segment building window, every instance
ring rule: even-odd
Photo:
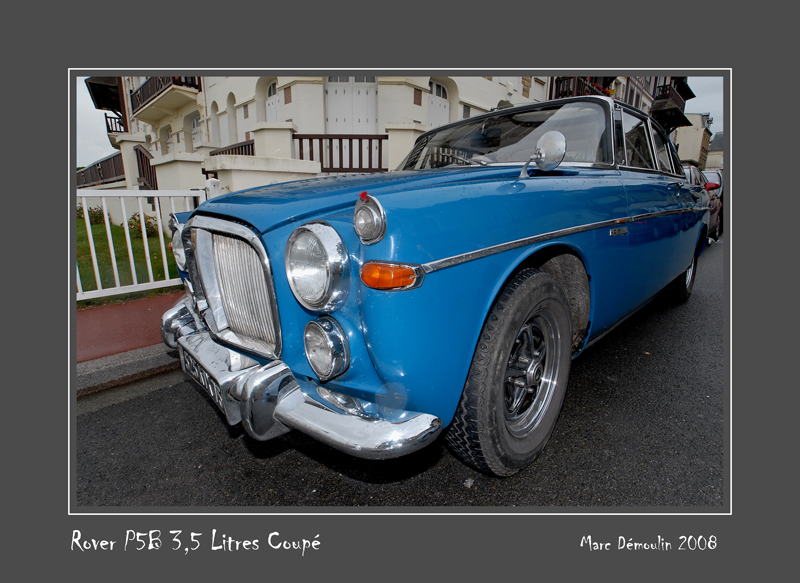
[[[429,82],[429,93],[434,94],[438,97],[442,98],[447,99],[447,92],[445,88],[441,84],[437,83]]]
[[[470,117],[470,106],[466,105],[464,105],[463,108],[463,119],[466,119]]]
[[[277,91],[276,86],[277,88],[276,82],[274,82],[269,85],[267,93],[267,97],[271,97],[277,94]]]
[[[422,93],[420,89],[415,88],[414,91],[414,105],[418,105],[421,106],[422,104]]]
[[[284,104],[290,104],[292,99],[291,90],[291,86],[284,89]]]
[[[248,104],[245,104],[243,107],[243,115],[244,119],[248,119],[249,117],[249,109]]]

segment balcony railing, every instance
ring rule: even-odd
[[[116,153],[89,166],[77,172],[77,184],[78,188],[110,183],[124,180],[125,176],[122,157],[122,153]]]
[[[388,139],[388,135],[328,134],[296,134],[292,137],[296,143],[297,158],[301,160],[321,161],[321,173],[364,173],[385,172],[389,169],[383,166],[383,142]]]
[[[683,112],[685,109],[685,101],[673,86],[669,85],[661,85],[656,88],[654,98],[653,109],[663,108],[665,105],[657,103],[660,101],[672,101],[677,108]]]
[[[216,149],[209,152],[209,156],[226,155],[233,155],[254,156],[254,140],[249,140],[221,148]]]
[[[138,182],[149,190],[158,190],[157,178],[155,169],[151,166],[150,161],[154,156],[143,146],[138,143],[134,148],[137,157],[138,173]]]
[[[134,114],[146,105],[150,101],[156,97],[168,88],[174,86],[186,87],[201,90],[201,77],[150,77],[144,84],[134,91],[131,92],[131,106]]]
[[[553,87],[551,99],[589,95],[605,95],[603,89],[582,77],[556,77]]]
[[[116,116],[110,115],[106,112],[105,118],[107,133],[126,133],[127,129],[123,118]]]

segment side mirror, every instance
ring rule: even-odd
[[[562,162],[566,152],[566,140],[563,134],[557,131],[549,131],[542,135],[537,142],[537,148],[533,154],[525,164],[520,174],[520,177],[528,177],[527,168],[531,162],[535,162],[539,169],[546,171],[550,171],[555,169]]]
[[[707,182],[706,184],[705,182],[704,189],[707,190],[714,190],[718,189],[720,185],[716,183],[711,182]]]

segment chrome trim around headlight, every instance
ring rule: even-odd
[[[285,251],[285,266],[288,282],[295,297],[300,304],[311,311],[329,313],[338,310],[345,302],[349,294],[350,280],[350,263],[347,249],[344,242],[335,229],[328,223],[321,221],[314,221],[303,225],[294,230],[288,239]],[[324,293],[320,299],[312,301],[302,296],[295,284],[291,262],[291,255],[293,246],[298,238],[302,233],[310,233],[320,244],[326,256],[325,265],[327,276]]]
[[[372,245],[382,240],[386,232],[386,217],[385,212],[382,206],[376,198],[364,192],[362,192],[355,206],[354,213],[354,229],[364,245]],[[361,209],[366,209],[371,213],[376,225],[376,232],[369,236],[365,236],[359,232],[356,226],[356,217]]]
[[[348,369],[350,362],[349,344],[346,336],[340,324],[330,316],[324,316],[308,323],[305,328],[303,336],[304,348],[308,362],[320,380],[324,382],[342,375]],[[330,372],[321,371],[315,365],[309,354],[307,334],[310,328],[316,328],[324,339],[330,352]]]

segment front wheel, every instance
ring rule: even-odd
[[[449,446],[462,460],[482,471],[499,476],[510,476],[533,462],[543,450],[555,426],[565,395],[571,361],[571,319],[568,300],[556,280],[546,272],[533,269],[524,270],[508,284],[487,317],[475,353],[461,401],[447,436]]]

